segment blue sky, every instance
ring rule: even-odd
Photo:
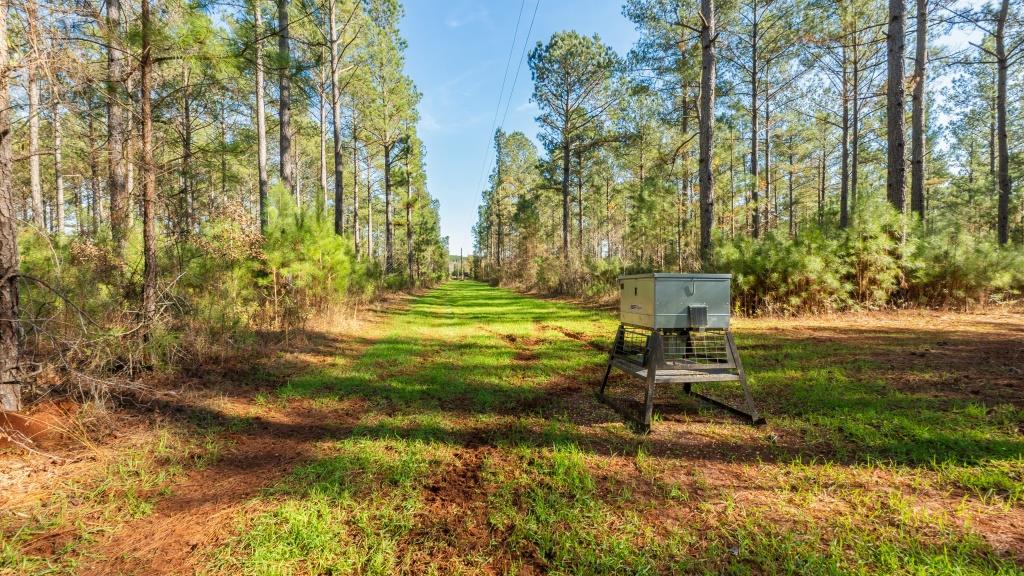
[[[518,64],[520,68],[504,125],[505,130],[520,130],[535,138],[537,109],[530,101],[532,83],[525,59],[519,63],[536,0],[491,0],[406,0],[401,32],[408,41],[406,70],[423,96],[420,108],[419,132],[426,145],[428,186],[431,194],[440,200],[442,234],[449,236],[451,253],[458,254],[461,247],[468,256],[473,250],[471,232],[480,198],[492,157],[493,122],[518,16],[522,5],[522,16],[498,118],[500,124]],[[598,33],[604,41],[624,55],[638,37],[631,22],[621,16],[621,1],[571,0],[541,0],[529,41],[530,49],[539,40],[545,40],[558,30],[574,29],[587,34]]]

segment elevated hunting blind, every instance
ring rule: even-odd
[[[685,392],[742,417],[754,424],[764,423],[751,396],[739,355],[730,328],[730,274],[649,273],[619,277],[620,323],[609,357],[609,363],[599,392],[603,400],[612,368],[618,368],[627,374],[645,381],[644,402],[638,424],[644,432],[650,430],[656,386],[667,384],[682,384]],[[711,382],[740,382],[744,397],[744,410],[693,390],[693,385]]]

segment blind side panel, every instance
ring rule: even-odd
[[[690,326],[688,307],[693,306],[707,306],[708,328],[728,328],[730,313],[730,283],[728,279],[694,277],[690,278],[669,277],[657,279],[656,322],[658,328],[686,328]]]
[[[655,277],[640,277],[638,278],[627,278],[620,280],[620,320],[624,323],[642,327],[655,328],[654,322],[655,316]]]

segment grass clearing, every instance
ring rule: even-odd
[[[361,357],[342,369],[330,367],[290,380],[278,392],[279,398],[356,400],[366,407],[346,442],[362,451],[304,466],[263,497],[271,510],[242,522],[243,537],[220,554],[241,557],[243,573],[373,573],[380,571],[420,573],[599,574],[643,573],[1019,574],[1021,560],[1005,542],[985,536],[974,519],[992,514],[1020,520],[1021,410],[1012,403],[938,395],[892,385],[887,363],[857,339],[835,343],[800,338],[759,321],[740,321],[739,342],[756,396],[771,417],[769,427],[753,429],[676,395],[658,404],[655,433],[639,438],[592,396],[606,356],[599,350],[613,335],[617,321],[609,314],[467,282],[447,284],[413,301],[407,310],[395,316]],[[448,501],[438,484],[452,483],[452,461],[475,461],[457,468],[458,500]],[[294,523],[311,522],[308,542],[274,536],[295,534]],[[429,502],[439,498],[452,509],[440,522]],[[419,466],[426,453],[438,459],[434,465]],[[319,527],[326,517],[331,530],[327,537]],[[360,515],[358,501],[375,510]]]
[[[653,434],[639,437],[594,396],[617,323],[613,315],[469,282],[451,282],[419,297],[358,336],[311,340],[317,349],[294,354],[298,366],[248,395],[230,394],[190,418],[189,439],[199,455],[180,462],[123,461],[115,484],[137,486],[138,503],[123,489],[98,529],[116,534],[158,515],[163,521],[137,528],[159,534],[184,522],[201,522],[211,544],[189,551],[186,530],[153,549],[135,572],[159,571],[166,553],[180,560],[179,572],[259,574],[775,574],[1020,574],[1024,568],[1024,392],[999,363],[976,368],[989,346],[1024,343],[1024,320],[957,315],[949,329],[931,313],[893,319],[885,314],[817,320],[739,319],[738,342],[756,399],[769,418],[768,426],[753,428],[669,389],[658,397]],[[73,524],[77,511],[29,534],[5,530],[3,562],[29,573],[56,566],[56,551],[25,556],[32,535]],[[203,478],[222,483],[189,513],[161,509],[169,499],[188,506],[194,485],[175,485],[180,469],[199,470]],[[103,554],[85,538],[75,554]],[[611,391],[625,395],[629,384],[617,376]],[[715,393],[735,393],[726,384]]]
[[[393,574],[397,567],[399,541],[412,527],[420,502],[419,493],[428,469],[441,463],[442,450],[423,441],[375,440],[355,438],[334,443],[325,449],[328,455],[298,467],[280,484],[269,492],[280,499],[273,508],[254,517],[244,531],[214,563],[215,571],[232,570],[248,574]]]

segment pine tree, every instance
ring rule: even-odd
[[[610,81],[619,60],[612,50],[603,44],[598,36],[588,37],[570,31],[555,33],[546,44],[539,42],[529,55],[529,64],[533,75],[534,87],[533,98],[541,109],[538,119],[543,129],[542,138],[549,150],[560,155],[561,167],[562,218],[562,260],[569,262],[570,192],[571,164],[576,150],[586,145],[586,134],[594,129],[612,103]]]

